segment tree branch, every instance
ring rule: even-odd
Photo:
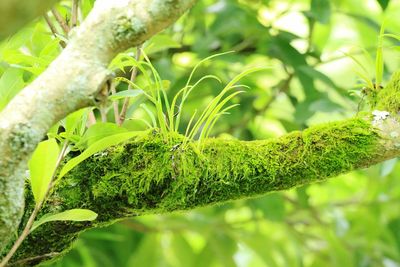
[[[400,133],[400,124],[394,116],[379,118],[366,115],[362,118],[359,117],[338,122],[319,125],[308,129],[302,132],[296,131],[277,139],[261,141],[238,141],[215,139],[204,140],[204,148],[201,154],[193,143],[186,147],[180,147],[184,136],[176,135],[172,136],[173,142],[166,142],[161,135],[155,131],[147,132],[129,142],[106,150],[91,157],[79,165],[64,177],[56,187],[41,215],[75,208],[88,208],[98,213],[98,219],[94,222],[53,222],[39,228],[29,236],[13,260],[20,261],[27,258],[54,253],[61,255],[70,248],[79,233],[87,229],[110,224],[122,218],[151,213],[162,213],[180,210],[186,210],[236,199],[250,197],[320,181],[349,171],[366,167],[400,155],[400,137],[392,133]],[[34,201],[32,195],[28,195],[26,214],[34,207]],[[29,263],[40,263],[41,259]]]
[[[152,0],[148,1],[132,0],[121,0],[115,1],[97,0],[92,11],[82,25],[74,30],[71,34],[68,46],[40,77],[20,92],[8,105],[0,115],[0,193],[5,197],[0,198],[0,250],[4,247],[19,222],[23,206],[23,188],[27,161],[36,147],[51,126],[70,113],[84,107],[96,104],[97,95],[111,76],[107,68],[110,61],[120,52],[132,46],[137,46],[175,21],[185,11],[193,5],[196,0]]]

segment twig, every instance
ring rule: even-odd
[[[111,79],[106,82],[106,83],[103,87],[103,88],[100,92],[97,97],[97,99],[99,102],[98,108],[100,112],[102,122],[107,122],[107,102],[109,94],[109,93],[111,90],[112,85],[112,81]]]
[[[63,30],[66,36],[68,36],[69,30],[70,30],[69,27],[62,16],[57,10],[58,9],[52,8],[51,11],[56,20],[60,26]]]
[[[119,116],[119,120],[117,123],[119,126],[122,125],[125,120],[126,114],[129,106],[130,98],[128,97],[124,99],[124,101],[121,112]],[[131,76],[130,78],[131,82],[134,82],[137,76],[138,72],[137,68],[133,66]],[[137,46],[135,59],[138,61],[140,60],[141,52],[141,45]],[[128,90],[132,89],[132,87],[129,83]]]
[[[22,232],[11,248],[7,255],[4,257],[0,263],[0,267],[5,267],[8,262],[12,257],[25,239],[29,234],[37,215],[44,203],[46,199],[46,198],[53,187],[54,185],[54,179],[57,173],[57,170],[63,159],[67,150],[68,146],[68,141],[65,141],[65,142],[56,162],[56,167],[53,172],[51,180],[46,191],[45,196],[41,201],[36,204],[34,209],[29,218]]]
[[[118,100],[114,100],[116,101],[113,101],[113,106],[115,121],[117,123],[121,122],[120,121],[119,111]],[[111,87],[111,91],[112,95],[114,95],[118,92],[116,92],[115,84],[116,83],[112,82]]]
[[[52,33],[54,36],[54,37],[58,38],[59,34],[56,28],[46,13],[43,16]],[[66,43],[62,40],[60,40],[60,45],[63,49],[64,48],[66,47]]]
[[[107,107],[103,105],[102,104],[99,108],[100,113],[101,117],[101,121],[105,123],[106,121],[107,123],[107,109],[106,109]]]
[[[78,14],[79,4],[79,0],[72,0],[72,5],[71,22],[71,28],[73,28],[77,26],[78,20]]]
[[[96,117],[93,111],[94,110],[91,110],[88,115],[88,118],[87,127],[91,127],[90,126],[97,123]]]

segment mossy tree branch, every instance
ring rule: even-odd
[[[391,115],[379,117],[367,114],[347,120],[310,127],[302,132],[296,131],[276,139],[261,141],[239,141],[216,139],[204,140],[202,153],[198,151],[195,145],[180,146],[184,137],[179,135],[171,136],[170,141],[166,141],[157,131],[146,132],[127,143],[110,148],[89,158],[66,175],[57,185],[42,214],[58,212],[73,208],[88,208],[98,213],[100,217],[94,222],[53,222],[39,228],[29,236],[12,261],[33,264],[62,255],[67,251],[80,232],[91,228],[109,224],[123,218],[151,213],[162,213],[180,210],[186,210],[236,199],[250,197],[324,180],[352,170],[364,168],[400,155],[400,125],[398,118],[400,103],[388,102],[384,95],[399,95],[399,74],[395,74],[389,85],[381,92],[382,100],[377,104],[386,110],[391,109]],[[28,204],[24,218],[25,221],[34,204],[32,196],[28,194],[25,199]],[[53,255],[44,257],[40,255]]]
[[[57,59],[50,65],[48,69],[31,84],[21,91],[0,114],[0,192],[2,196],[0,200],[0,251],[5,245],[19,223],[23,209],[23,188],[27,161],[34,150],[51,126],[67,115],[83,107],[94,105],[100,92],[105,90],[110,74],[107,68],[110,61],[120,52],[132,46],[139,45],[150,37],[168,26],[178,18],[195,3],[195,0],[150,0],[146,1],[136,0],[97,0],[92,11],[83,23],[71,32],[68,45]]]

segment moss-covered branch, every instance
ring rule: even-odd
[[[389,131],[399,131],[400,127],[394,118],[390,117],[379,121],[368,117],[358,118],[312,127],[302,132],[293,132],[280,138],[272,140],[248,142],[216,139],[204,140],[204,147],[201,153],[191,145],[182,147],[182,136],[173,136],[171,141],[166,142],[156,131],[147,132],[127,143],[109,149],[93,156],[74,169],[60,181],[42,213],[56,212],[73,208],[88,208],[97,212],[100,216],[94,223],[86,223],[54,222],[38,229],[30,235],[18,252],[13,260],[17,261],[33,257],[37,259],[28,264],[36,263],[64,253],[69,249],[79,233],[90,228],[108,224],[122,218],[150,213],[162,213],[180,210],[185,210],[241,198],[246,198],[279,190],[283,190],[304,184],[321,181],[355,169],[364,168],[392,157],[399,155],[400,151],[388,143],[399,142],[398,138],[388,138],[387,127],[397,126]],[[32,196],[27,196],[27,203],[33,204]],[[46,258],[39,255],[54,255]]]

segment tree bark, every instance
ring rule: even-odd
[[[71,32],[70,40],[66,48],[44,73],[17,95],[0,114],[0,193],[5,197],[0,198],[0,251],[4,246],[18,224],[23,210],[23,187],[27,162],[37,145],[52,126],[67,115],[81,108],[96,104],[99,93],[104,90],[111,75],[107,68],[108,64],[118,53],[130,47],[140,44],[172,23],[194,4],[195,0],[151,0],[147,1],[133,0],[97,0],[93,9],[82,25]]]

